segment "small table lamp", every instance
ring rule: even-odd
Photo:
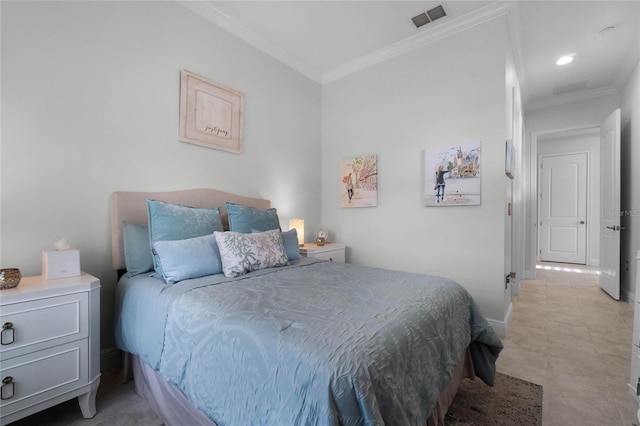
[[[304,246],[304,236],[305,238],[304,229],[304,220],[302,219],[291,219],[290,222],[290,230],[292,229],[296,229],[298,241],[298,243],[300,247]]]

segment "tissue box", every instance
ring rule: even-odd
[[[42,251],[42,274],[46,280],[77,276],[81,275],[80,266],[79,250],[63,250],[59,251]]]

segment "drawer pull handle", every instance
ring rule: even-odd
[[[14,343],[15,339],[15,331],[11,322],[8,322],[4,324],[3,323],[2,330],[0,333],[0,344],[4,345],[8,345]]]
[[[15,385],[11,376],[8,376],[2,379],[2,385],[0,388],[0,400],[7,400],[11,398],[15,395]]]
[[[640,376],[637,381],[636,390],[636,396],[640,396]]]

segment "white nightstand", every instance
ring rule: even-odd
[[[0,374],[2,398],[0,402],[0,424],[9,423],[70,399],[77,397],[84,418],[91,418],[96,414],[95,401],[100,379],[100,280],[83,272],[81,276],[46,281],[42,276],[24,277],[15,289],[0,290],[0,322],[2,329],[0,352]]]
[[[314,243],[305,243],[303,247],[300,247],[300,255],[303,257],[315,258],[344,263],[345,261],[345,250],[346,246],[344,244],[332,243],[326,243],[322,246],[319,246]]]

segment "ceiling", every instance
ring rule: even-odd
[[[457,32],[499,16],[507,16],[512,33],[524,107],[529,110],[618,92],[640,57],[640,0],[614,1],[610,0],[590,1],[562,0],[478,1],[447,0],[439,1],[302,1],[195,1],[177,0],[185,6],[321,84],[332,81]],[[442,5],[447,15],[417,29],[410,18]],[[575,61],[560,68],[554,63],[561,55],[574,54]]]

